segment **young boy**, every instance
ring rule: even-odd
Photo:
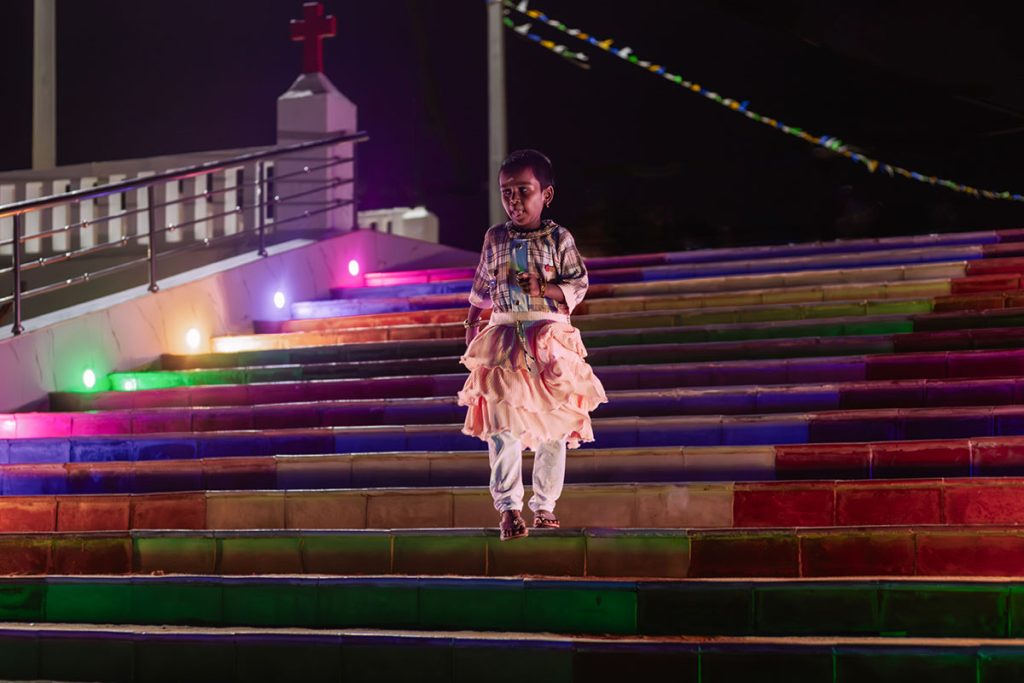
[[[529,502],[535,528],[558,528],[559,522],[553,511],[563,487],[566,449],[594,439],[589,412],[607,400],[603,387],[585,359],[586,352],[577,329],[570,324],[569,314],[584,297],[588,286],[587,273],[570,231],[541,216],[554,197],[553,168],[547,157],[534,149],[513,152],[502,164],[498,182],[508,221],[488,229],[469,297],[470,307],[465,323],[467,349],[461,360],[471,373],[457,399],[468,409],[463,432],[487,441],[491,468],[490,489],[499,516],[502,541],[529,535],[521,513],[523,505],[522,450],[527,447],[535,452],[532,481],[533,495]],[[482,332],[481,312],[492,308],[491,317]]]

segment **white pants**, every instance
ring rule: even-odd
[[[501,432],[488,439],[488,447],[491,472],[490,489],[495,508],[500,512],[508,510],[522,510],[524,493],[522,473],[522,444],[508,432]],[[541,444],[535,452],[532,480],[533,494],[529,502],[530,509],[535,513],[540,510],[552,512],[563,488],[567,444],[563,441],[549,441]]]

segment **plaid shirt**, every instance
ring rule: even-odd
[[[474,276],[469,302],[479,308],[492,308],[499,312],[530,311],[569,314],[584,297],[588,287],[588,275],[581,256],[569,231],[550,220],[544,220],[540,228],[533,231],[518,231],[510,223],[495,225],[485,234],[480,261]],[[548,298],[528,296],[518,285],[516,272],[525,271],[539,274],[549,285],[557,285],[564,293],[565,303]]]

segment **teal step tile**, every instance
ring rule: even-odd
[[[492,683],[521,683],[532,680],[548,683],[573,683],[573,648],[571,643],[529,644],[518,644],[513,648],[503,643],[478,644],[471,642],[453,649],[454,682],[459,683],[477,683],[482,680]],[[610,679],[591,678],[591,681]]]
[[[738,681],[757,681],[761,683],[833,683],[833,657],[829,648],[760,648],[756,646],[739,648],[719,648],[709,646],[702,649],[700,658],[701,683],[734,683]],[[872,680],[866,678],[861,681]]]
[[[642,635],[749,635],[753,633],[753,594],[749,583],[695,581],[691,582],[645,582],[638,586],[638,629]]]
[[[86,637],[55,635],[49,632],[46,637],[40,639],[39,676],[44,679],[59,681],[101,681],[115,683],[128,682],[134,680],[134,644],[129,636],[108,636]]]
[[[186,582],[175,580],[151,580],[143,578],[135,578],[132,585],[132,623],[143,624],[167,624],[201,626],[216,626],[223,623],[223,597],[221,583],[215,579],[191,579]]]
[[[278,627],[299,627],[314,628],[317,624],[317,613],[318,587],[314,581],[296,581],[265,583],[255,583],[251,581],[236,581],[228,579],[223,584],[223,622],[228,625]]]
[[[523,580],[482,581],[464,580],[423,581],[419,589],[419,627],[425,629],[437,629],[515,631],[523,630],[526,622],[524,616],[525,600]],[[557,630],[549,627],[542,630],[552,631]]]
[[[670,651],[658,645],[617,646],[613,644],[597,644],[588,643],[577,645],[573,663],[573,683],[590,683],[598,681],[618,681],[624,683],[668,682],[677,683],[701,683],[699,656],[696,648],[680,648]]]
[[[883,634],[929,637],[944,637],[1001,638],[1007,636],[1009,629],[1010,588],[996,584],[906,584],[895,582],[884,585],[880,593],[880,608],[881,630]]]
[[[47,587],[41,582],[13,581],[11,582],[0,582],[0,621],[44,621],[44,601]]]
[[[582,583],[567,581],[530,580],[525,583],[525,601],[524,624],[529,631],[548,631],[561,633],[634,635],[637,631],[637,597],[635,584],[595,582]]]
[[[233,638],[202,639],[184,636],[165,636],[157,639],[145,638],[137,640],[135,651],[135,680],[156,683],[178,683],[185,681],[200,683],[220,683],[237,680],[235,645]]]
[[[1018,683],[1024,680],[1024,648],[1016,647],[981,649],[978,654],[978,683]]]
[[[280,636],[248,637],[236,646],[237,665],[236,681],[278,683],[332,683],[348,679],[342,679],[342,651],[340,638],[299,636],[294,638],[284,638]]]
[[[415,582],[407,579],[382,578],[362,580],[342,580],[320,579],[318,587],[318,625],[322,628],[368,627],[377,628],[414,628],[418,620],[418,588]]]
[[[810,584],[799,583],[790,585],[754,585],[755,631],[756,635],[791,635],[795,636],[812,635],[834,636],[851,635],[876,635],[879,631],[878,589],[874,584],[863,585],[843,584]]]
[[[39,669],[40,643],[34,635],[0,633],[0,679],[7,680],[31,680],[40,678]]]
[[[52,622],[121,624],[130,623],[132,612],[132,592],[130,583],[119,579],[79,579],[67,578],[48,582],[46,589],[46,605],[45,612],[46,620]]]
[[[907,648],[844,648],[837,648],[835,656],[835,683],[861,683],[868,680],[874,683],[903,683],[914,680],[926,681],[930,683],[977,683],[977,666],[975,653],[973,649]]]
[[[449,683],[454,679],[453,653],[448,641],[439,639],[424,639],[420,640],[376,638],[371,642],[360,642],[356,639],[349,638],[342,644],[343,681],[358,681],[362,683]],[[486,679],[486,672],[481,672],[482,679]]]

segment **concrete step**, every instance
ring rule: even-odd
[[[922,526],[907,527],[653,530],[571,529],[534,531],[527,539],[500,542],[495,526],[483,529],[180,531],[140,531],[0,534],[0,574],[124,575],[141,573],[246,575],[259,574],[489,576],[533,575],[585,577],[710,578],[946,577],[1024,577],[1024,530],[1019,526]]]
[[[885,637],[894,645],[902,638],[968,638],[1006,640],[1023,638],[1024,584],[1019,581],[887,579],[709,580],[639,580],[452,577],[448,578],[399,576],[383,578],[284,576],[236,577],[179,575],[169,576],[66,577],[0,577],[0,623],[6,626],[90,624],[211,628],[400,629],[445,632],[465,630],[600,636]]]
[[[558,513],[565,528],[664,529],[733,529],[799,527],[833,528],[935,525],[943,528],[1024,524],[1024,480],[1017,478],[986,479],[834,481],[718,483],[568,484],[558,504]],[[142,529],[224,530],[229,529],[367,529],[467,528],[496,526],[498,517],[486,487],[441,487],[389,488],[386,479],[367,489],[211,491],[139,494],[6,496],[0,499],[0,533],[115,531]]]
[[[349,681],[475,683],[486,669],[488,681],[499,683],[525,681],[541,670],[549,683],[637,680],[694,683],[732,683],[743,680],[802,681],[901,681],[918,679],[947,683],[994,683],[1015,679],[1024,666],[1023,641],[986,639],[737,637],[597,637],[494,631],[439,632],[435,631],[171,627],[51,624],[31,626],[0,623],[0,649],[9,654],[0,661],[0,677],[20,679],[129,681],[140,683],[175,681],[271,681],[292,682]]]

